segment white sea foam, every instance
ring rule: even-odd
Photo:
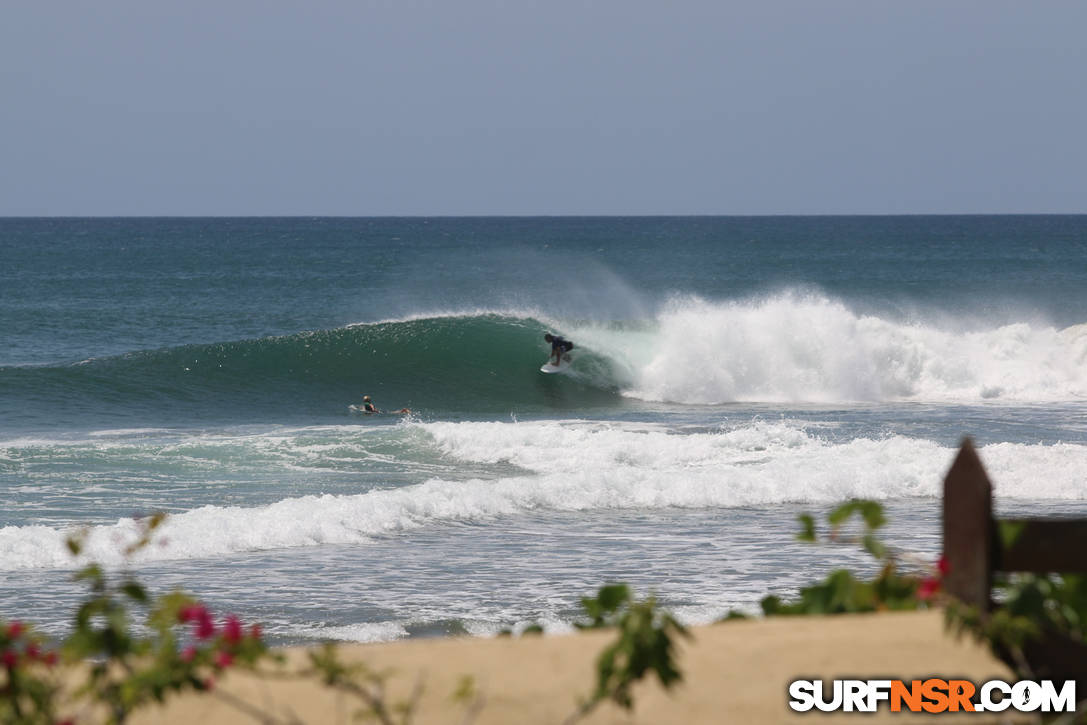
[[[363,643],[392,641],[400,638],[407,637],[409,633],[400,622],[371,622],[337,626],[303,626],[290,628],[289,634],[297,637]]]
[[[583,346],[609,358],[623,379],[624,394],[635,398],[691,404],[713,404],[738,401],[811,402],[910,400],[919,401],[1054,401],[1087,399],[1087,323],[1062,329],[1024,323],[966,329],[865,315],[825,296],[790,293],[749,301],[711,302],[696,298],[676,299],[659,312],[652,324],[636,331],[590,324],[572,327],[567,334]]]
[[[577,631],[571,622],[552,616],[545,616],[527,620],[517,621],[510,625],[503,621],[485,621],[468,619],[463,621],[464,628],[471,636],[489,638],[498,636],[508,630],[513,636],[521,636],[527,628],[535,626],[541,627],[544,635],[566,635]]]
[[[142,560],[214,558],[241,552],[363,542],[369,538],[452,521],[481,521],[539,510],[566,512],[615,509],[708,508],[766,505],[783,502],[831,503],[854,497],[887,498],[935,496],[955,451],[931,441],[900,436],[834,441],[815,435],[797,422],[754,422],[709,432],[684,433],[646,425],[588,422],[487,423],[483,422],[405,424],[408,434],[424,436],[449,461],[471,464],[510,464],[527,473],[465,480],[437,477],[420,484],[353,495],[316,495],[287,498],[263,507],[205,506],[171,516],[162,528],[162,542],[139,553]],[[1087,446],[1071,444],[1035,445],[1000,443],[980,449],[999,497],[1062,500],[1087,500]],[[43,526],[0,528],[0,570],[71,566],[62,530]],[[137,535],[134,520],[89,528],[87,554],[102,562],[120,563],[119,551]]]
[[[118,437],[129,438],[137,436],[148,436],[167,433],[170,433],[170,429],[162,428],[130,428],[128,429],[111,429],[94,431],[87,434],[92,437]]]

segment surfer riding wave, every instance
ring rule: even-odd
[[[554,366],[558,367],[562,360],[570,361],[569,352],[574,348],[574,344],[560,336],[553,335],[550,333],[546,333],[543,338],[552,345],[550,363]]]

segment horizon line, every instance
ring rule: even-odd
[[[1002,217],[1087,216],[1087,211],[1070,212],[862,212],[850,213],[828,212],[806,213],[566,213],[543,213],[449,214],[445,213],[427,214],[186,214],[0,214],[0,220],[17,219],[295,219],[485,219],[496,218],[521,219],[618,218],[779,218],[886,217]]]

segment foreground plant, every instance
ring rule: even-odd
[[[32,628],[20,621],[5,622],[0,619],[0,699],[0,723],[50,724],[57,722],[55,702],[59,687],[54,672],[58,659],[57,652],[48,647],[43,637],[34,632]]]
[[[352,716],[357,720],[373,719],[384,725],[409,725],[423,691],[420,680],[408,701],[391,702],[385,693],[389,673],[376,672],[362,663],[345,663],[333,643],[309,652],[309,667],[288,671],[283,657],[268,650],[259,625],[246,625],[235,615],[218,616],[192,596],[180,591],[153,597],[129,571],[109,572],[94,562],[77,571],[75,579],[86,584],[90,593],[75,612],[73,631],[56,650],[48,648],[44,639],[21,621],[0,623],[0,723],[15,725],[72,725],[96,722],[123,724],[140,708],[186,691],[206,694],[219,699],[254,721],[270,724],[300,725],[301,721],[291,713],[285,719],[216,686],[228,669],[243,668],[262,678],[278,680],[317,680],[325,686],[355,698],[360,704]],[[467,709],[462,722],[472,722],[484,703],[471,678],[463,678],[453,698]],[[166,516],[161,514],[138,520],[138,540],[123,549],[127,559],[150,544]],[[84,552],[85,534],[69,537],[68,548],[76,558]],[[63,688],[54,669],[58,663],[69,666],[67,682],[78,681],[75,688]]]
[[[377,721],[383,725],[410,725],[424,690],[420,679],[406,701],[390,702],[385,691],[390,673],[375,671],[362,662],[345,662],[333,643],[308,652],[309,666],[293,672],[284,666],[284,658],[269,651],[258,625],[245,626],[236,615],[218,616],[192,596],[179,591],[155,597],[128,571],[109,572],[94,562],[77,571],[76,580],[86,584],[90,593],[75,612],[73,631],[56,650],[48,649],[43,638],[22,622],[0,622],[0,722],[22,725],[71,725],[94,722],[125,723],[137,709],[187,691],[211,694],[257,722],[296,725],[301,721],[291,713],[284,719],[217,687],[217,681],[231,668],[243,668],[264,679],[316,679],[324,686],[355,698],[360,704],[352,719]],[[632,685],[652,672],[667,690],[682,679],[675,654],[675,636],[690,637],[686,629],[658,606],[654,597],[636,601],[625,583],[603,586],[595,597],[581,599],[587,619],[576,624],[581,629],[614,628],[619,636],[597,658],[597,687],[566,722],[574,722],[608,699],[629,710],[633,707]],[[472,722],[485,703],[472,678],[463,678],[452,699],[464,706],[463,724]],[[159,514],[139,521],[139,537],[125,552],[127,558],[149,545],[165,517]],[[68,665],[82,681],[73,690],[62,688],[53,670],[59,661]],[[66,542],[73,556],[84,553],[84,535],[75,535]],[[74,711],[57,715],[62,706]]]
[[[970,634],[977,640],[988,645],[995,655],[1004,660],[1023,678],[1032,678],[1037,674],[1031,665],[1027,650],[1047,641],[1072,657],[1087,658],[1087,576],[1080,574],[1066,574],[996,573],[993,583],[994,605],[990,612],[953,600],[949,602],[946,611],[946,623],[956,634]],[[1021,524],[1010,522],[998,522],[998,534],[1005,548],[1010,548],[1021,531]]]
[[[86,582],[91,594],[77,609],[73,632],[62,645],[65,660],[86,663],[86,679],[73,695],[104,710],[107,723],[124,723],[135,709],[151,702],[163,702],[168,694],[189,690],[212,691],[218,676],[233,666],[255,667],[260,660],[272,657],[262,639],[258,624],[247,628],[234,614],[217,619],[206,607],[187,594],[176,592],[155,598],[129,573],[111,576],[97,564],[90,564],[76,573],[76,580]],[[156,516],[141,522],[141,538],[125,551],[129,556],[145,546],[164,517]],[[83,541],[78,535],[67,542],[74,556],[83,551]],[[141,632],[136,626],[137,618],[143,619]]]
[[[422,678],[417,680],[407,701],[389,702],[386,689],[390,673],[375,671],[363,662],[344,662],[336,645],[328,643],[322,646],[309,652],[310,667],[299,674],[304,677],[316,676],[325,687],[347,694],[356,699],[362,705],[352,714],[355,720],[372,720],[384,725],[410,725],[417,709],[424,690]],[[476,688],[474,680],[470,677],[463,677],[451,700],[465,707],[464,724],[472,722],[484,705],[484,699]]]
[[[760,600],[764,615],[829,614],[917,609],[927,607],[940,594],[942,577],[946,574],[946,564],[942,559],[936,565],[926,565],[918,561],[909,561],[879,540],[876,533],[887,521],[880,503],[868,500],[852,500],[830,511],[827,518],[830,533],[823,539],[818,538],[814,518],[806,513],[798,516],[802,527],[798,540],[814,543],[858,545],[880,563],[878,574],[871,580],[860,579],[847,569],[834,570],[822,581],[801,589],[799,600],[786,602],[776,595],[769,595]],[[855,515],[864,527],[859,535],[847,536],[843,533],[845,526]],[[731,619],[744,615],[730,614]]]
[[[881,505],[871,501],[855,500],[838,507],[829,513],[830,534],[821,541],[832,544],[848,543],[861,546],[881,563],[878,575],[870,580],[859,579],[846,569],[832,572],[822,581],[802,589],[797,601],[785,602],[775,596],[765,597],[761,603],[764,614],[825,614],[923,608],[938,604],[945,605],[945,625],[956,634],[969,634],[989,647],[996,657],[1006,662],[1021,679],[1043,679],[1057,675],[1082,679],[1087,653],[1087,576],[1076,574],[997,574],[992,583],[993,604],[988,612],[962,603],[943,592],[943,578],[949,573],[945,558],[930,566],[908,561],[878,540],[875,532],[886,522]],[[1010,549],[1022,530],[1022,522],[997,522],[997,533],[1004,550]],[[802,514],[800,540],[819,543],[813,517]],[[843,525],[856,514],[864,524],[861,536],[843,537]],[[1057,722],[1087,722],[1087,698],[1075,712]],[[744,616],[729,613],[730,618]]]
[[[689,632],[669,614],[658,607],[653,596],[635,601],[627,584],[603,585],[595,598],[582,598],[582,606],[590,620],[574,624],[580,629],[615,628],[618,635],[617,640],[604,649],[597,658],[597,684],[592,694],[565,722],[571,723],[586,715],[602,702],[609,700],[628,710],[633,708],[631,685],[653,672],[662,686],[667,690],[683,679],[675,658],[675,635],[690,638]]]

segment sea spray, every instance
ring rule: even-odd
[[[747,301],[713,302],[692,297],[673,301],[657,315],[655,332],[636,331],[625,345],[613,335],[602,335],[605,347],[620,348],[611,354],[624,362],[634,381],[622,391],[629,397],[686,404],[715,404],[731,402],[827,403],[869,401],[942,401],[975,402],[985,400],[1046,401],[1083,400],[1087,392],[1087,324],[1059,330],[1024,323],[967,331],[859,314],[840,302],[821,296],[783,295]]]

